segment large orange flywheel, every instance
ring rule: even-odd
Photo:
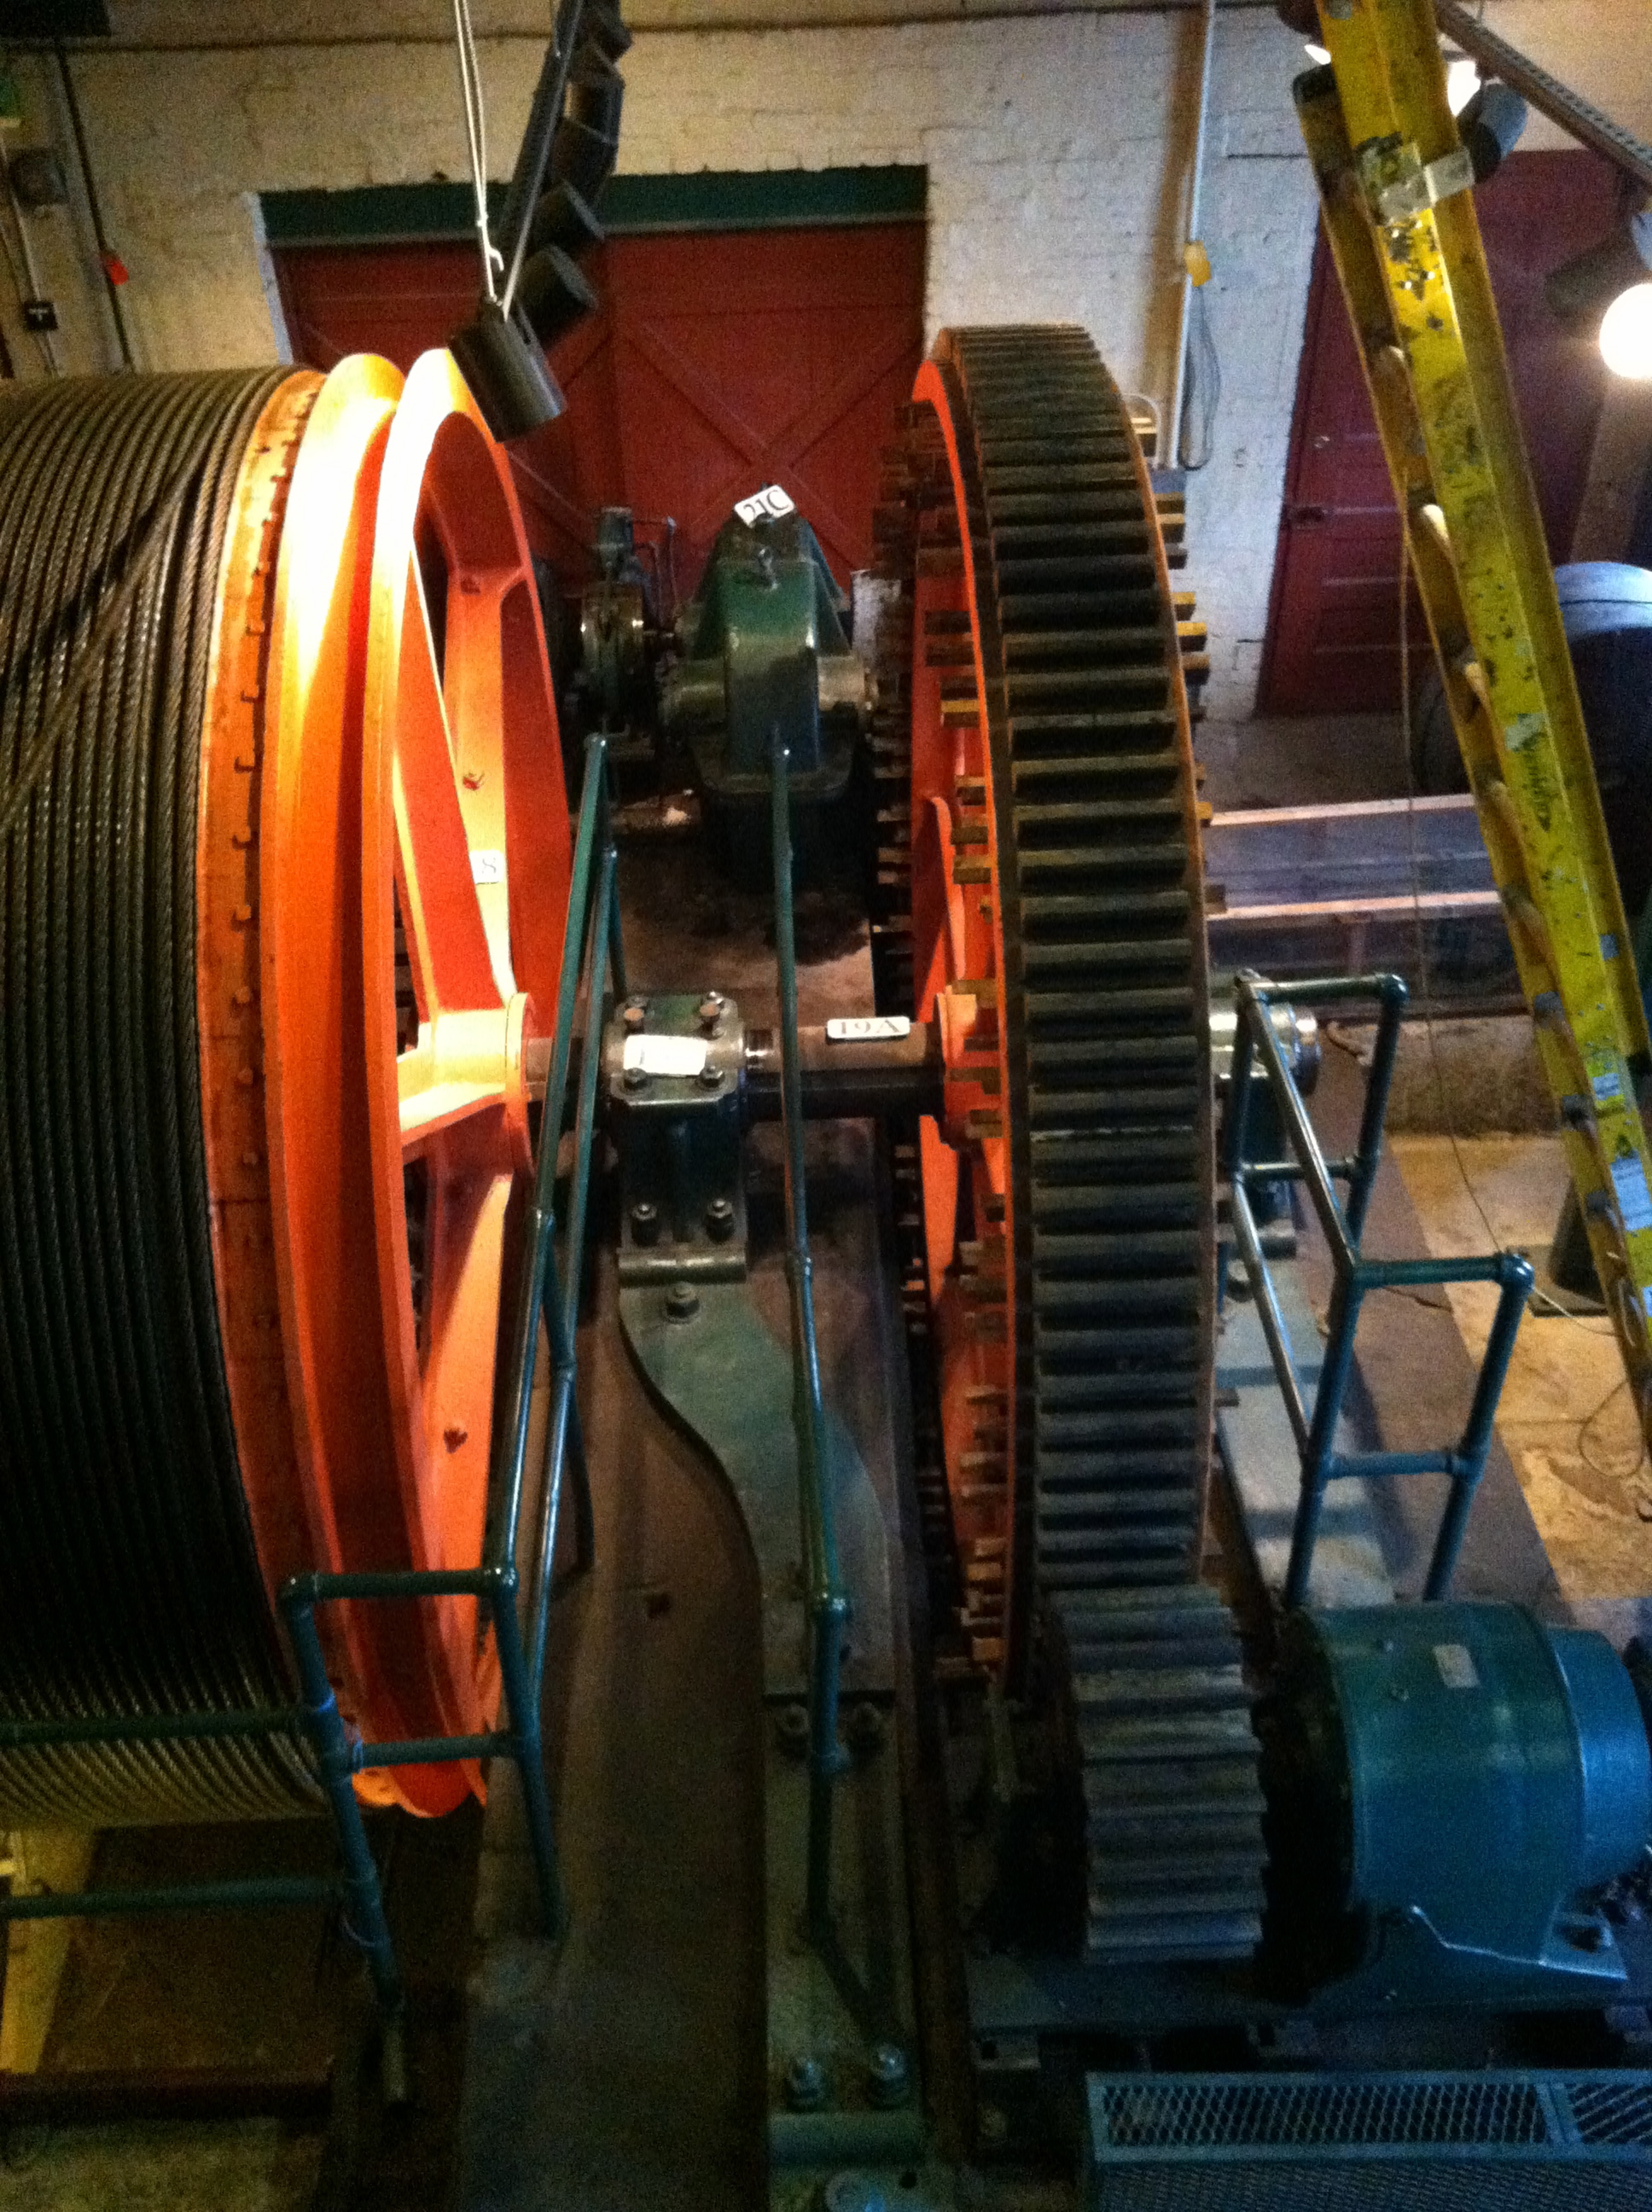
[[[295,1573],[477,1569],[483,1553],[502,1282],[515,1194],[531,1164],[525,1054],[559,976],[571,854],[558,733],[535,579],[507,464],[444,352],[411,369],[358,356],[334,369],[71,380],[0,399],[0,1717],[35,1733],[0,1746],[0,1821],[82,1823],[256,1817],[319,1805],[276,1600]],[[319,1616],[340,1710],[369,1741],[486,1733],[499,1707],[498,1662],[471,1598],[324,1606]],[[366,1773],[361,1795],[434,1814],[483,1787],[478,1770],[456,1763]],[[135,1740],[53,1741],[64,1715],[137,1726]],[[226,1731],[144,1732],[179,1715],[229,1717]]]
[[[507,468],[448,356],[432,353],[402,382],[382,362],[346,362],[324,386],[295,470],[276,585],[271,659],[280,672],[264,756],[260,925],[274,1237],[288,1399],[309,1563],[331,1570],[471,1568],[482,1556],[505,1238],[513,1188],[531,1164],[525,1049],[555,991],[568,886],[568,829],[553,698],[529,552]],[[481,1731],[497,1708],[497,1663],[469,1598],[408,1607],[345,1607],[335,1651],[347,1709],[372,1738]],[[388,1777],[389,1790],[412,1810],[441,1812],[480,1781],[468,1768],[408,1768]],[[259,1547],[273,1581],[291,1556],[279,1530],[258,1523]]]

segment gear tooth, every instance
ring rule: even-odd
[[[993,823],[934,849],[954,884],[979,884],[1003,918],[1004,1095],[969,1117],[976,1141],[1007,1137],[1015,1246],[1006,1300],[971,1301],[962,1333],[971,1344],[1008,1336],[1016,1380],[1001,1446],[959,1445],[947,1486],[954,1509],[1005,1488],[1012,1516],[1006,1583],[971,1550],[963,1614],[969,1656],[1012,1674],[1023,1662],[1036,1607],[1065,1653],[1089,1818],[1089,1958],[1098,1962],[1240,1955],[1259,1935],[1262,1856],[1255,1745],[1232,1619],[1198,1577],[1208,1474],[1213,1344],[1214,1176],[1208,1085],[1203,897],[1187,698],[1209,668],[1192,593],[1169,592],[1165,573],[1183,561],[1184,502],[1145,490],[1127,410],[1087,336],[1078,331],[1014,328],[945,333],[938,347],[965,482],[955,544],[970,548],[978,597],[973,615],[927,615],[914,638],[913,575],[936,574],[954,504],[936,478],[937,418],[927,407],[908,412],[904,456],[888,477],[908,486],[904,521],[884,541],[906,563],[879,653],[914,671],[880,735],[910,775],[912,697],[920,671],[939,671],[948,726],[981,726],[992,769],[979,795]],[[883,896],[913,915],[910,843],[883,876]],[[908,934],[896,987],[911,991],[914,951]],[[906,1198],[922,1206],[916,1168]]]

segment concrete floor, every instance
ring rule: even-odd
[[[204,2124],[157,2124],[17,2133],[0,2154],[0,2203],[9,2212],[308,2212],[314,2198],[320,2151],[313,2135],[290,2135],[275,2119]]]
[[[1387,1124],[1390,1133],[1423,1135],[1551,1134],[1557,1127],[1554,1106],[1537,1052],[1531,1018],[1523,1013],[1484,1018],[1446,1017],[1406,1022],[1402,1027],[1391,1085]],[[1328,1022],[1321,1027],[1324,1051],[1351,1055],[1363,1071],[1370,1066],[1376,1031],[1369,1025]]]
[[[1502,1401],[1497,1428],[1555,1570],[1561,1590],[1575,1613],[1619,1635],[1652,1628],[1652,1603],[1641,1601],[1652,1580],[1652,1471],[1611,1326],[1603,1316],[1580,1316],[1540,1307],[1524,1317]],[[1537,1254],[1549,1243],[1567,1187],[1567,1170],[1558,1136],[1485,1134],[1477,1136],[1398,1136],[1393,1150],[1432,1254],[1455,1255],[1486,1250],[1495,1243]],[[1471,1354],[1478,1359],[1489,1334],[1497,1292],[1489,1285],[1463,1285],[1449,1290],[1451,1311]]]
[[[1652,1603],[1640,1596],[1652,1582],[1652,1473],[1609,1324],[1602,1318],[1545,1310],[1540,1304],[1523,1321],[1497,1423],[1498,1443],[1553,1568],[1559,1594],[1577,1619],[1595,1622],[1619,1641],[1652,1629]],[[1568,1176],[1527,1019],[1408,1024],[1397,1064],[1390,1109],[1391,1151],[1424,1249],[1436,1256],[1484,1252],[1501,1243],[1540,1254],[1552,1240]],[[1406,795],[1409,781],[1398,714],[1206,723],[1196,734],[1208,798],[1218,809],[1338,803]],[[1443,1295],[1469,1359],[1479,1362],[1497,1296],[1490,1285],[1456,1285]],[[1326,1031],[1327,1052],[1368,1066],[1372,1031],[1334,1024]],[[1407,1366],[1414,1386],[1428,1391],[1421,1341]]]

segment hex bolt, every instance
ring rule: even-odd
[[[867,2072],[867,2089],[871,2103],[882,2109],[892,2109],[907,2101],[910,2087],[909,2068],[906,2053],[899,2045],[886,2041],[877,2044],[869,2055]]]
[[[720,994],[708,992],[699,1004],[696,1010],[697,1018],[702,1029],[709,1032],[715,1030],[723,1010],[724,1001]]]
[[[660,1232],[660,1223],[658,1207],[647,1200],[638,1200],[632,1205],[629,1216],[633,1238],[638,1245],[651,1246],[658,1243]]]
[[[882,1747],[885,1734],[885,1717],[878,1707],[870,1702],[861,1701],[853,1705],[847,1716],[846,1733],[851,1749],[861,1757],[870,1757]]]
[[[635,1092],[640,1091],[647,1086],[649,1079],[646,1072],[640,1066],[628,1066],[623,1071],[623,1082],[626,1090]]]
[[[635,1034],[642,1030],[646,1026],[647,1012],[647,1000],[634,999],[626,1003],[622,1012],[623,1025],[628,1033]]]
[[[809,1740],[809,1717],[807,1708],[803,1703],[793,1701],[783,1705],[776,1714],[774,1725],[777,1742],[781,1750],[790,1756],[799,1759],[806,1755]]]
[[[710,1200],[705,1212],[705,1224],[708,1232],[714,1242],[726,1241],[732,1236],[735,1224],[735,1209],[732,1202],[727,1196],[718,1196]]]
[[[723,1078],[722,1070],[714,1063],[709,1062],[700,1070],[699,1080],[703,1088],[714,1090],[720,1087]]]
[[[786,2094],[788,2106],[794,2111],[801,2112],[818,2110],[825,2101],[826,2084],[824,2071],[819,2061],[811,2055],[799,2055],[789,2063],[786,2076]]]
[[[677,1322],[683,1322],[691,1318],[697,1313],[700,1303],[697,1292],[689,1282],[679,1281],[671,1285],[666,1293],[665,1303],[667,1319]]]

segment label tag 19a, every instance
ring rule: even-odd
[[[908,1036],[912,1028],[911,1019],[904,1017],[831,1018],[826,1024],[826,1036],[829,1042],[843,1042],[902,1040]]]

